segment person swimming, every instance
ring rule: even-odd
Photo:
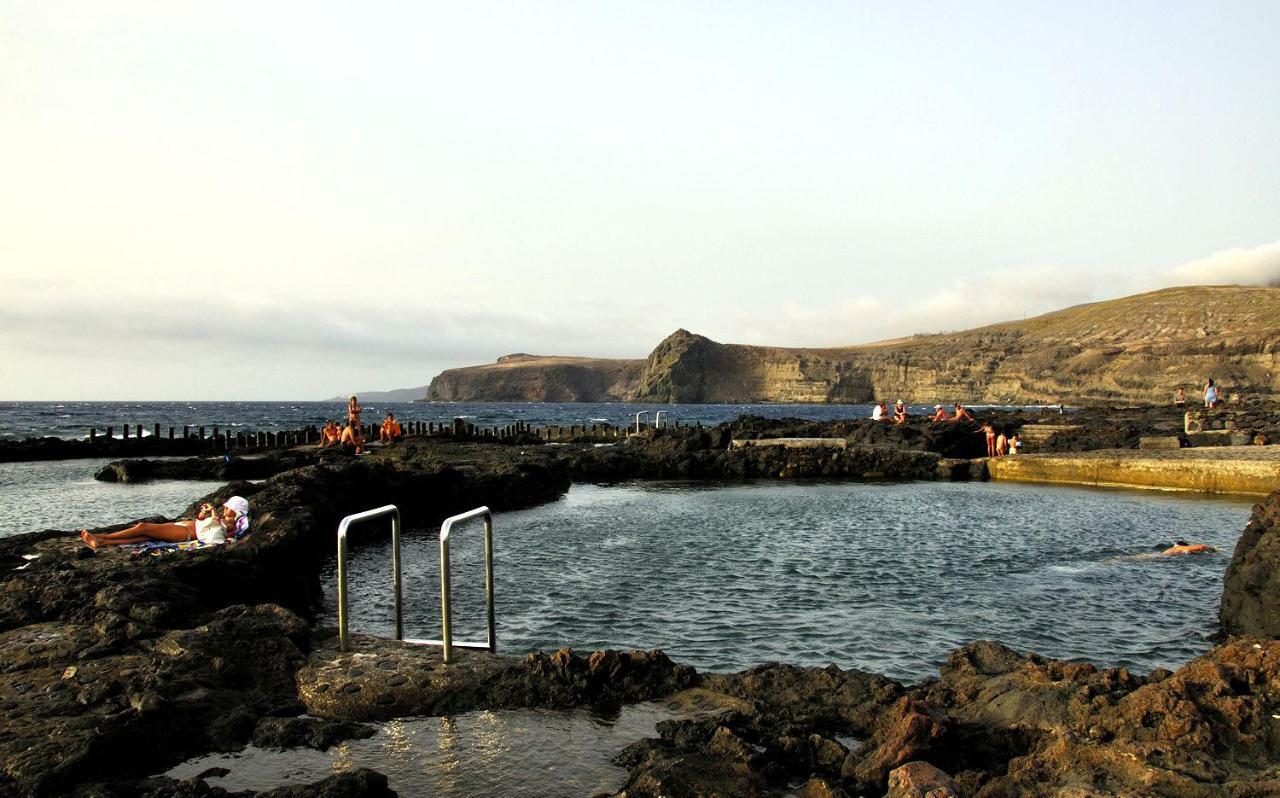
[[[1213,553],[1218,551],[1217,548],[1201,543],[1191,544],[1183,540],[1176,540],[1175,545],[1166,549],[1161,552],[1161,556],[1172,556],[1184,554],[1207,553]]]

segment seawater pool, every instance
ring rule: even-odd
[[[224,485],[226,481],[186,481],[162,480],[133,484],[98,482],[92,476],[113,459],[107,458],[51,461],[0,463],[0,537],[49,529],[77,530],[102,526],[158,515],[174,517],[196,500]]]
[[[495,576],[499,651],[517,653],[534,649],[661,648],[677,661],[705,670],[736,670],[765,660],[864,669],[912,682],[934,675],[950,650],[977,639],[997,639],[1017,649],[1139,670],[1178,666],[1208,649],[1215,630],[1223,573],[1252,505],[1247,499],[1000,483],[775,483],[726,484],[663,482],[613,486],[575,485],[562,500],[533,509],[499,514],[495,520]],[[371,527],[351,550],[352,631],[391,634],[390,547],[385,527]],[[404,535],[405,634],[412,637],[439,637],[438,544],[434,529]],[[483,562],[479,524],[454,533],[454,639],[483,639]],[[1179,538],[1217,545],[1217,554],[1161,558],[1154,554]],[[325,574],[328,622],[336,622],[335,564]]]

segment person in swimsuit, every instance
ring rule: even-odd
[[[360,427],[360,415],[363,410],[362,406],[358,402],[357,396],[353,395],[349,397],[348,410],[348,424]]]
[[[1161,556],[1172,556],[1184,554],[1205,553],[1211,553],[1219,551],[1216,548],[1203,543],[1191,544],[1182,540],[1177,540],[1174,546],[1168,548],[1161,552]]]
[[[954,403],[954,414],[951,420],[957,422],[966,420],[973,421],[974,418],[970,412],[960,403]]]
[[[936,422],[950,420],[950,416],[945,408],[939,404],[935,404],[934,412],[928,420]]]
[[[989,422],[984,422],[977,432],[986,436],[986,442],[987,456],[992,458],[997,456],[996,447],[996,432],[994,426]]]
[[[325,448],[338,445],[341,438],[341,429],[334,420],[330,420],[321,431],[321,439],[318,448]]]
[[[1185,407],[1186,401],[1185,388],[1179,386],[1175,396],[1174,405],[1180,407]]]
[[[1001,457],[1007,455],[1008,439],[1004,432],[1000,432],[997,437],[995,443],[996,456]]]
[[[248,529],[249,502],[241,496],[233,496],[224,503],[221,514],[212,504],[207,503],[201,506],[196,518],[161,524],[142,522],[117,532],[96,535],[82,529],[80,536],[85,545],[95,549],[102,546],[123,545],[156,541],[178,543],[194,540],[211,544],[224,543],[229,533],[232,538],[240,537]]]
[[[1008,439],[1008,455],[1017,455],[1022,445],[1022,442],[1017,434],[1011,434]]]
[[[349,446],[354,449],[354,453],[358,455],[363,453],[364,438],[363,433],[358,423],[353,424],[349,423],[343,430],[341,435],[340,444],[345,447]]]

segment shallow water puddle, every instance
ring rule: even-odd
[[[589,795],[620,790],[627,772],[610,762],[626,746],[646,737],[656,737],[655,723],[684,714],[653,702],[625,706],[612,713],[592,709],[479,711],[448,717],[403,719],[385,723],[373,738],[345,742],[324,752],[307,749],[264,749],[252,745],[237,753],[203,756],[183,763],[162,775],[180,779],[192,778],[212,768],[227,768],[226,776],[207,777],[208,784],[230,790],[262,790],[317,781],[337,772],[366,767],[387,775],[390,788],[404,795],[463,796],[488,795],[527,796]]]

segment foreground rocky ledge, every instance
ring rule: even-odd
[[[769,665],[734,674],[697,674],[656,652],[537,653],[524,657],[461,656],[461,667],[441,669],[435,651],[361,637],[348,655],[335,652],[331,634],[313,628],[321,562],[332,555],[334,530],[342,515],[391,502],[421,526],[484,502],[499,510],[528,506],[560,496],[574,478],[723,474],[726,467],[757,475],[839,472],[860,477],[868,463],[761,447],[740,459],[682,434],[619,447],[405,446],[360,458],[333,457],[284,471],[260,484],[231,483],[210,498],[249,494],[255,509],[255,532],[240,544],[178,556],[135,558],[120,550],[87,551],[69,532],[46,531],[0,541],[0,795],[215,795],[204,783],[145,778],[199,753],[237,750],[252,739],[280,739],[282,727],[307,726],[289,744],[316,744],[362,733],[351,721],[494,708],[633,701],[671,694],[698,711],[693,718],[660,724],[660,738],[634,745],[620,759],[630,771],[626,795],[905,795],[926,782],[962,795],[1111,795],[1236,796],[1280,793],[1280,652],[1274,639],[1280,565],[1280,493],[1259,505],[1235,552],[1224,589],[1222,626],[1233,638],[1176,672],[1144,675],[1049,660],[980,642],[953,653],[939,679],[913,687],[861,672]],[[369,774],[344,781],[346,791],[296,794],[385,795],[385,784]],[[873,446],[873,467],[940,457],[926,446],[898,457]],[[303,712],[349,724],[316,728],[292,719]],[[864,434],[924,437],[927,431],[880,427]],[[804,436],[811,431],[797,424],[755,433]],[[752,434],[748,421],[735,434]]]

